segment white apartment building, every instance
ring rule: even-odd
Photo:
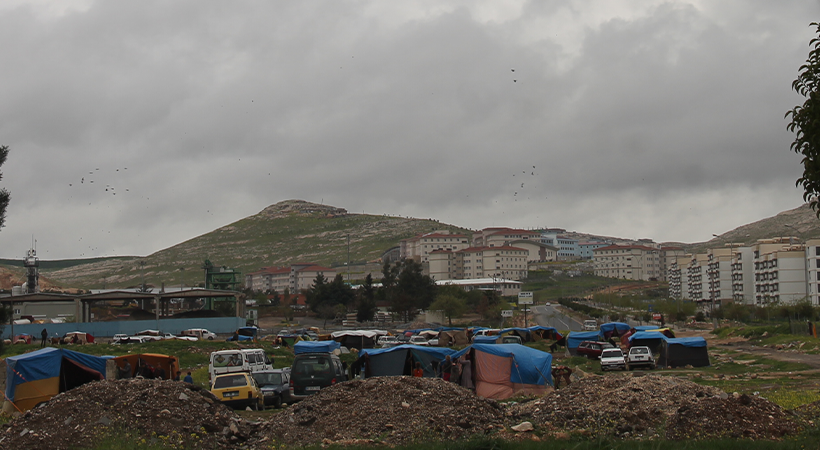
[[[820,239],[810,239],[805,244],[807,275],[807,293],[811,301],[811,304],[815,306],[820,306],[820,300],[819,296],[820,292],[820,278],[818,277],[820,274]]]
[[[733,301],[737,303],[750,304],[754,304],[754,269],[753,252],[751,247],[745,247],[738,243],[732,250],[732,293]]]
[[[708,258],[706,254],[697,254],[692,256],[687,267],[688,291],[689,299],[698,302],[705,302],[711,300],[708,296],[708,289],[704,289],[704,280],[708,281],[707,275],[708,263]]]
[[[719,248],[715,249],[708,249],[706,255],[707,265],[706,274],[708,292],[707,297],[712,304],[719,305],[732,300],[733,299],[732,282],[732,250],[729,248]]]
[[[533,241],[540,242],[541,236],[540,232],[499,227],[495,228],[486,228],[474,233],[472,239],[472,246],[477,247],[485,247],[502,246],[513,241]]]
[[[401,259],[413,259],[425,265],[429,262],[429,253],[436,250],[446,250],[457,251],[469,247],[470,245],[466,236],[458,234],[452,234],[447,230],[443,230],[422,235],[400,241],[400,255]]]
[[[659,249],[640,245],[613,245],[593,250],[593,262],[595,275],[605,277],[635,280],[659,280],[660,274]]]
[[[517,281],[526,278],[528,273],[527,260],[530,252],[523,248],[508,246],[498,246],[496,247],[472,247],[457,251],[447,250],[437,250],[430,253],[429,258],[429,275],[435,280],[458,279],[503,278]]]
[[[317,276],[321,273],[328,281],[332,281],[336,275],[336,270],[324,267],[311,263],[298,263],[287,267],[274,267],[264,268],[259,271],[246,274],[245,279],[245,286],[254,291],[275,291],[282,294],[286,288],[292,294],[297,294],[303,290],[311,288]]]
[[[777,302],[788,303],[793,303],[807,297],[808,263],[805,246],[801,244],[793,244],[794,238],[778,238],[759,240],[752,248],[754,255],[755,290],[754,294],[755,304],[761,306]]]

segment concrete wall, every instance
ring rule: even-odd
[[[240,327],[245,326],[246,322],[244,318],[230,317],[223,317],[219,318],[166,319],[154,320],[128,321],[94,322],[87,323],[37,324],[15,325],[3,324],[1,338],[10,339],[12,335],[12,328],[14,334],[28,333],[39,340],[42,329],[46,328],[51,337],[57,335],[61,337],[67,332],[78,331],[89,333],[96,338],[107,338],[119,333],[131,335],[146,329],[158,329],[163,332],[177,334],[183,330],[190,328],[205,328],[217,334],[231,334]]]

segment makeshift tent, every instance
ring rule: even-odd
[[[112,358],[118,369],[122,369],[127,360],[131,368],[130,378],[139,375],[147,378],[173,379],[179,369],[177,357],[160,354],[142,353],[144,354],[130,354]]]
[[[640,331],[629,336],[629,347],[642,346],[649,347],[652,352],[656,362],[656,366],[661,367],[666,366],[666,351],[665,342],[668,338],[662,333],[655,331]]]
[[[579,344],[584,341],[599,341],[602,337],[599,331],[579,332],[571,331],[567,338],[567,348],[572,356],[577,356],[577,349]]]
[[[91,343],[95,343],[95,338],[91,335],[87,333],[79,331],[72,331],[74,332],[69,332],[65,334],[64,338],[64,342],[69,343],[73,341],[74,336],[77,336],[78,343],[82,344]]]
[[[438,339],[438,347],[455,346],[461,346],[469,344],[468,333],[466,329],[454,329],[452,330],[447,330],[439,332]]]
[[[491,336],[475,336],[473,339],[473,343],[478,344],[494,344],[498,343],[501,338],[501,336],[495,335]]]
[[[451,358],[455,360],[465,354],[469,354],[476,388],[476,394],[482,397],[497,399],[505,399],[520,393],[542,395],[553,382],[551,374],[552,355],[548,353],[517,344],[474,344],[452,355]]]
[[[348,331],[338,331],[331,334],[332,339],[340,343],[341,345],[350,349],[355,348],[359,350],[367,348],[374,348],[379,336],[387,335],[389,332],[382,330],[350,330]]]
[[[695,367],[704,367],[710,365],[707,348],[706,340],[701,337],[691,337],[687,338],[673,338],[665,340],[666,346],[665,352],[666,354],[666,367],[682,367],[688,365]]]
[[[108,358],[89,355],[69,350],[49,347],[21,355],[6,358],[7,369],[5,395],[6,400],[3,405],[3,412],[26,411],[62,392],[92,381],[105,379],[106,362]]]
[[[333,341],[300,341],[293,346],[294,354],[309,353],[331,353],[340,348],[341,346],[339,342]]]
[[[424,371],[424,377],[438,377],[435,362],[442,360],[448,355],[455,353],[453,349],[405,344],[393,347],[381,349],[363,349],[360,357],[356,364],[364,368],[366,378],[377,376],[390,376],[411,375],[416,362],[420,362]]]
[[[556,328],[550,327],[538,326],[528,327],[527,331],[529,330],[533,341],[538,341],[543,339],[560,340],[563,336],[558,332]]]
[[[423,337],[429,340],[430,339],[436,338],[439,336],[439,332],[434,330],[425,330],[419,332],[418,335]]]
[[[236,330],[235,334],[226,340],[228,341],[255,341],[258,332],[258,328],[254,326],[249,327],[242,327]]]
[[[610,337],[617,336],[619,337],[630,330],[631,328],[629,324],[618,322],[611,322],[600,325],[600,331],[603,337],[608,340]]]

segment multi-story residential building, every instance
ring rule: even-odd
[[[485,247],[502,246],[514,241],[540,241],[541,237],[541,232],[507,228],[500,228],[486,228],[474,233],[472,239],[473,239],[472,246],[477,247]]]
[[[792,303],[807,297],[807,262],[805,246],[801,244],[793,244],[793,238],[774,238],[759,241],[751,247],[754,254],[755,275],[755,305],[765,305],[779,302]]]
[[[667,278],[669,285],[669,297],[673,299],[689,299],[689,285],[688,268],[692,259],[692,255],[684,254],[672,259],[667,268]]]
[[[568,236],[560,235],[556,239],[556,247],[558,247],[558,260],[565,261],[574,260],[580,258],[579,240]]]
[[[807,293],[813,306],[820,306],[820,239],[811,239],[805,242],[807,277]]]
[[[584,241],[578,243],[579,253],[579,257],[582,259],[592,259],[594,254],[594,250],[600,248],[612,245],[611,243],[600,241]]]
[[[457,279],[503,278],[517,281],[527,277],[528,271],[527,263],[529,251],[520,247],[504,246],[488,247],[472,247],[457,251],[447,250],[437,250],[430,253],[429,258],[429,274],[434,280]]]
[[[730,248],[719,248],[715,249],[708,249],[706,254],[707,266],[706,274],[708,291],[707,296],[711,303],[717,305],[721,305],[733,299],[732,282],[732,257]]]
[[[501,296],[517,296],[521,291],[522,282],[505,279],[495,278],[482,278],[478,279],[462,279],[440,280],[435,283],[440,286],[445,285],[451,285],[458,286],[468,292],[474,290],[490,291],[491,290],[498,292]]]
[[[527,250],[528,254],[527,258],[528,262],[541,262],[556,261],[557,259],[558,248],[553,246],[541,243],[539,240],[517,240],[505,243],[505,245]]]
[[[436,250],[450,250],[455,251],[470,247],[467,236],[459,234],[452,234],[447,230],[443,230],[422,235],[400,241],[400,251],[401,259],[413,259],[425,266],[429,261],[429,253]]]
[[[337,272],[333,269],[324,267],[311,263],[298,263],[287,267],[274,267],[264,268],[259,271],[246,274],[245,279],[245,286],[254,291],[275,291],[281,293],[286,289],[293,294],[299,293],[304,289],[309,289],[313,284],[317,276],[321,274],[328,280],[334,279]]]
[[[753,294],[754,290],[754,269],[753,252],[752,248],[741,244],[732,244],[732,297],[734,302],[746,304],[754,304],[755,298]]]
[[[678,258],[686,254],[683,249],[676,247],[660,247],[659,258],[659,263],[660,281],[668,281],[667,276],[669,266],[678,260]]]
[[[709,301],[708,293],[708,289],[704,289],[704,282],[708,267],[708,258],[706,254],[700,254],[692,255],[687,268],[688,289],[689,299],[702,304]]]
[[[595,275],[605,277],[636,280],[659,280],[659,249],[638,245],[612,245],[594,250],[593,262]]]

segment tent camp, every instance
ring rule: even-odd
[[[294,354],[311,353],[331,353],[340,348],[341,346],[339,342],[335,341],[299,341],[293,346]]]
[[[437,377],[437,362],[442,360],[448,355],[452,355],[455,351],[448,348],[443,348],[405,344],[393,347],[381,349],[363,349],[360,358],[353,367],[361,367],[364,371],[365,377],[411,375],[416,362],[420,362],[424,371],[424,377]]]
[[[440,331],[438,335],[438,346],[442,347],[453,346],[463,346],[469,344],[468,330],[464,329],[452,329],[448,330]]]
[[[351,330],[347,331],[338,331],[331,334],[332,339],[344,346],[350,349],[355,348],[359,350],[367,348],[374,348],[379,336],[388,335],[389,333],[383,330]]]
[[[177,357],[160,354],[143,353],[141,354],[130,354],[112,358],[114,363],[118,369],[122,369],[127,360],[131,368],[130,378],[139,375],[149,379],[155,378],[166,379],[173,379],[179,369]],[[112,378],[110,371],[105,378]]]
[[[241,327],[235,331],[231,337],[226,340],[228,341],[255,341],[258,333],[258,328],[254,326],[248,327]]]
[[[538,341],[544,339],[554,339],[556,340],[561,338],[561,336],[554,327],[533,326],[528,328],[518,328],[520,327],[502,329],[499,334],[504,335],[511,335],[520,337],[523,342],[529,342]]]
[[[579,332],[571,331],[567,338],[567,348],[572,356],[577,356],[577,349],[579,344],[584,341],[599,341],[602,337],[599,331]]]
[[[106,362],[108,358],[89,355],[65,349],[49,347],[21,355],[6,358],[7,365],[4,412],[26,411],[62,392],[92,381],[105,379]]]
[[[662,333],[655,331],[640,331],[629,336],[629,347],[642,346],[649,347],[654,356],[658,367],[665,367],[667,364],[666,346],[665,342],[668,338]]]
[[[677,338],[667,339],[665,352],[666,356],[666,367],[683,367],[687,365],[694,367],[704,367],[710,365],[706,340],[701,337],[691,337],[687,338]]]
[[[500,399],[505,399],[520,393],[541,395],[553,383],[551,373],[552,355],[548,353],[517,344],[472,344],[472,345],[452,355],[452,359],[458,358],[465,354],[469,354],[477,395],[487,398]]]
[[[613,336],[620,337],[631,329],[630,325],[625,323],[617,322],[611,322],[600,325],[600,331],[604,339],[608,339]]]

